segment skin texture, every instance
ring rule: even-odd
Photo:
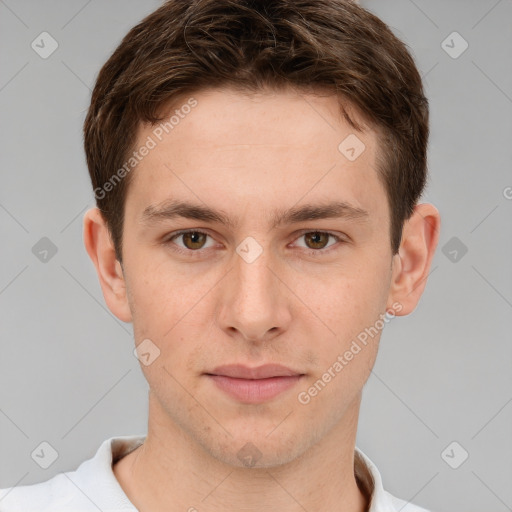
[[[392,256],[389,233],[390,217],[386,194],[376,170],[377,136],[371,129],[355,135],[366,145],[362,154],[351,162],[337,147],[353,130],[338,114],[338,98],[299,93],[289,90],[248,95],[227,89],[198,91],[194,96],[198,105],[144,157],[135,169],[126,199],[122,267],[116,259],[107,229],[97,208],[87,212],[84,221],[84,245],[95,264],[108,308],[122,321],[133,322],[136,345],[149,338],[161,352],[149,366],[140,365],[150,386],[148,435],[145,443],[114,466],[115,475],[129,498],[139,510],[260,511],[275,509],[288,512],[310,510],[361,512],[368,506],[354,478],[354,450],[361,394],[375,361],[381,330],[306,405],[298,400],[299,393],[308,390],[348,350],[359,333],[372,326],[387,310],[403,316],[414,310],[423,291],[438,239],[440,220],[438,211],[431,204],[420,204],[405,225],[400,251]],[[234,363],[254,367],[269,363],[283,364],[303,374],[295,386],[263,404],[244,404],[220,391],[206,374],[217,366]],[[325,218],[272,227],[275,211],[342,200],[368,213],[359,219]],[[179,199],[222,211],[235,225],[184,218],[165,219],[151,223],[142,222],[142,211],[170,199]],[[248,264],[235,250],[250,235],[263,250],[257,259]],[[249,442],[260,453],[254,467],[246,467],[237,454]],[[169,240],[178,230],[196,228],[210,235],[195,242],[182,236]],[[141,124],[138,135],[140,147],[155,128]],[[341,242],[332,237],[310,238],[315,231],[327,231],[340,237]],[[189,253],[179,254],[174,248],[180,247]]]

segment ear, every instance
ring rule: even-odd
[[[392,273],[391,283],[388,297],[387,310],[393,310],[397,316],[407,315],[415,309],[424,290],[432,261],[439,240],[440,224],[440,215],[437,209],[431,204],[424,203],[415,206],[413,214],[404,224],[399,252],[393,256]],[[401,308],[396,305],[401,304]]]
[[[98,275],[104,298],[109,309],[115,316],[124,322],[131,322],[132,319],[128,301],[126,286],[122,267],[120,263],[116,258],[115,251],[107,225],[99,209],[94,208],[87,211],[84,217],[83,225],[84,233],[84,243],[87,251],[91,259],[94,264]]]

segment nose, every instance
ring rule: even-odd
[[[283,283],[282,269],[277,260],[272,254],[270,248],[261,246],[263,250],[256,259],[246,258],[235,253],[233,257],[233,267],[224,283],[220,292],[218,319],[221,328],[227,332],[231,337],[239,337],[243,340],[256,343],[270,341],[287,330],[291,320],[290,295]]]

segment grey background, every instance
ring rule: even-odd
[[[512,172],[512,0],[367,0],[360,3],[381,16],[411,48],[424,79],[431,106],[430,183],[424,199],[436,205],[443,216],[440,243],[425,294],[415,312],[390,323],[383,336],[377,363],[364,391],[357,444],[379,467],[387,491],[436,511],[512,511],[512,346],[511,342],[512,272]],[[0,255],[0,487],[31,484],[75,468],[93,453],[108,436],[146,433],[148,387],[134,355],[131,326],[121,323],[106,309],[92,263],[82,245],[82,216],[94,202],[83,155],[81,129],[96,73],[129,28],[161,3],[157,1],[97,0],[0,0],[0,81],[1,149],[0,222],[2,241]],[[49,58],[43,60],[30,46],[43,30],[49,32],[60,46]],[[30,455],[45,440],[58,451],[58,459],[47,469],[39,468]],[[457,58],[451,57],[441,44],[455,30],[470,46]],[[457,469],[452,469],[440,455],[453,440],[462,447],[449,452],[455,464],[465,449],[470,457]],[[44,262],[36,256],[48,237],[58,250]],[[463,41],[456,36],[444,43],[452,53],[461,50]]]

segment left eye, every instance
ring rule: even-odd
[[[328,245],[329,238],[335,239],[333,243],[335,243],[341,239],[337,236],[328,232],[316,231],[312,231],[301,234],[298,239],[304,238],[306,244],[305,248],[315,250],[321,250],[334,244]]]

